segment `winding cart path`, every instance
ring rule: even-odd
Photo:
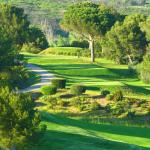
[[[45,70],[42,68],[36,65],[30,64],[28,64],[27,67],[28,69],[36,73],[40,76],[40,82],[36,84],[32,85],[29,87],[25,89],[21,90],[20,89],[20,93],[33,92],[39,91],[41,87],[42,86],[46,85],[50,85],[51,84],[51,80],[55,77],[54,76],[51,72],[50,74],[47,70]]]

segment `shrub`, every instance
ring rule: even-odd
[[[35,46],[33,43],[26,43],[24,44],[23,45],[23,46],[21,50],[23,52],[27,52],[35,54],[39,53],[39,52],[42,50],[36,47]]]
[[[66,87],[66,79],[60,78],[56,78],[58,79],[52,79],[52,85],[58,88],[58,89],[62,89]]]
[[[71,87],[71,93],[78,96],[79,95],[81,95],[86,92],[86,87],[82,85],[74,85],[72,86]]]
[[[112,100],[113,96],[114,95],[109,94],[106,96],[106,100]]]
[[[86,108],[85,105],[84,105],[86,101],[85,98],[81,97],[74,97],[71,101],[71,105],[79,109],[79,111],[82,111]]]
[[[145,83],[146,83],[150,84],[150,55],[146,55],[148,56],[145,56],[144,60],[138,67],[138,72],[139,70],[141,80]]]
[[[114,101],[122,101],[123,99],[123,94],[121,90],[120,90],[118,91],[117,91],[113,94],[112,99]]]
[[[95,100],[94,102],[92,102],[91,106],[91,110],[94,111],[101,109],[100,108],[99,102],[98,104]]]
[[[56,87],[52,85],[48,85],[50,86],[45,86],[41,87],[41,93],[45,95],[51,95],[56,94],[57,90],[57,87]]]
[[[101,95],[105,97],[109,94],[110,94],[110,91],[106,90],[102,90],[101,93]]]

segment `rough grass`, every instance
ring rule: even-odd
[[[126,96],[130,96],[142,98],[149,98],[150,94],[150,85],[146,84],[145,84],[137,78],[138,77],[131,73],[126,65],[117,65],[113,62],[108,60],[102,59],[97,59],[97,63],[93,64],[90,63],[89,59],[85,58],[82,58],[78,59],[77,57],[67,56],[54,56],[46,55],[48,56],[36,55],[26,55],[27,60],[28,59],[29,63],[33,63],[38,65],[48,70],[56,75],[67,79],[69,81],[68,82],[67,86],[71,86],[73,84],[81,83],[87,86],[88,86],[88,92],[92,93],[96,92],[98,93],[100,88],[115,90],[119,88],[123,88],[126,95]]]

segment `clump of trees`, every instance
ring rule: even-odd
[[[16,87],[21,87],[18,85],[22,85],[21,86],[25,83],[24,81],[28,79],[29,75],[26,69],[24,69],[23,57],[19,54],[22,47],[27,50],[33,52],[39,50],[38,52],[48,47],[48,44],[46,39],[42,31],[39,29],[35,27],[31,27],[27,15],[25,14],[23,9],[13,6],[6,4],[0,4],[0,86],[4,86],[6,85],[13,88]]]
[[[105,5],[101,5],[99,6],[98,4],[87,2],[83,3],[78,3],[71,6],[68,9],[65,13],[64,17],[61,23],[61,26],[68,31],[72,31],[74,32],[85,39],[89,42],[89,48],[91,52],[91,62],[93,62],[95,61],[94,50],[94,45],[95,39],[100,38],[102,38],[106,33],[114,24],[119,16],[119,15],[114,9],[106,7]]]
[[[139,62],[142,60],[144,55],[146,51],[147,41],[145,34],[146,33],[142,31],[140,27],[140,22],[144,21],[145,19],[146,18],[142,15],[130,15],[125,18],[123,22],[117,22],[112,28],[109,32],[107,32],[106,36],[103,42],[103,51],[106,57],[115,60],[117,63],[122,64],[133,64],[134,61]]]

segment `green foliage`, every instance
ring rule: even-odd
[[[109,94],[110,94],[110,91],[106,90],[101,90],[101,95],[105,97]]]
[[[91,61],[94,62],[94,41],[95,37],[100,37],[105,35],[105,34],[114,24],[119,15],[118,14],[114,9],[106,7],[107,6],[101,5],[100,6],[94,3],[90,2],[86,2],[84,3],[77,3],[69,7],[67,11],[66,11],[63,19],[61,23],[61,26],[65,29],[69,31],[72,31],[79,34],[82,37],[88,41],[89,41],[89,45],[91,52]]]
[[[57,93],[57,87],[56,87],[52,85],[48,85],[50,86],[45,86],[41,87],[40,91],[41,91],[42,94],[47,95],[52,95]]]
[[[0,75],[0,82],[3,86],[6,85],[10,87],[11,89],[16,87],[21,88],[23,88],[25,84],[26,81],[28,80],[29,76],[28,70],[25,67],[21,66],[11,66],[13,67],[8,67],[4,69],[1,70]]]
[[[24,13],[23,9],[8,5],[2,4],[0,4],[0,21],[1,19],[0,28],[0,55],[0,65],[6,65],[13,64],[14,59],[17,54],[18,54],[19,50],[24,42],[26,41],[27,34],[29,26],[29,22],[26,15]]]
[[[34,47],[38,49],[43,50],[49,47],[49,45],[46,38],[44,34],[39,28],[35,27],[30,27],[28,33],[28,43],[32,43]]]
[[[73,85],[72,87],[71,85],[70,91],[71,89],[71,93],[78,96],[79,95],[81,95],[86,92],[86,87],[82,85]]]
[[[57,87],[58,89],[62,89],[66,87],[66,79],[60,78],[56,78],[58,79],[52,79],[52,81],[51,81],[53,86]]]
[[[119,91],[116,91],[113,95],[110,100],[115,101],[122,101],[123,99],[123,94],[121,90],[117,90]]]
[[[100,104],[95,101],[91,103],[90,108],[92,111],[95,111],[100,109]]]
[[[144,57],[144,61],[140,64],[138,66],[138,71],[140,75],[140,79],[144,82],[150,84],[150,55],[149,54]]]
[[[38,54],[41,50],[39,48],[35,47],[33,43],[26,43],[24,44],[23,45],[21,51],[24,52],[33,53],[34,54]]]
[[[81,48],[67,47],[52,47],[50,48],[49,48],[41,52],[40,54],[49,55],[47,54],[60,55],[67,55],[74,56],[78,56],[78,54],[80,54],[83,49]]]
[[[147,42],[145,34],[141,29],[139,23],[145,20],[145,17],[142,15],[130,15],[125,18],[124,22],[117,22],[112,28],[106,35],[106,37],[103,42],[103,49],[104,55],[105,53],[107,57],[114,60],[118,63],[124,64],[133,63],[133,61],[141,61],[143,56],[144,55],[146,50]]]
[[[0,91],[0,134],[0,147],[6,149],[18,148],[23,147],[26,145],[28,145],[33,142],[38,139],[38,132],[42,130],[39,128],[40,120],[41,122],[39,113],[35,109],[35,102],[27,95],[22,95],[11,92],[8,88],[1,88]]]

